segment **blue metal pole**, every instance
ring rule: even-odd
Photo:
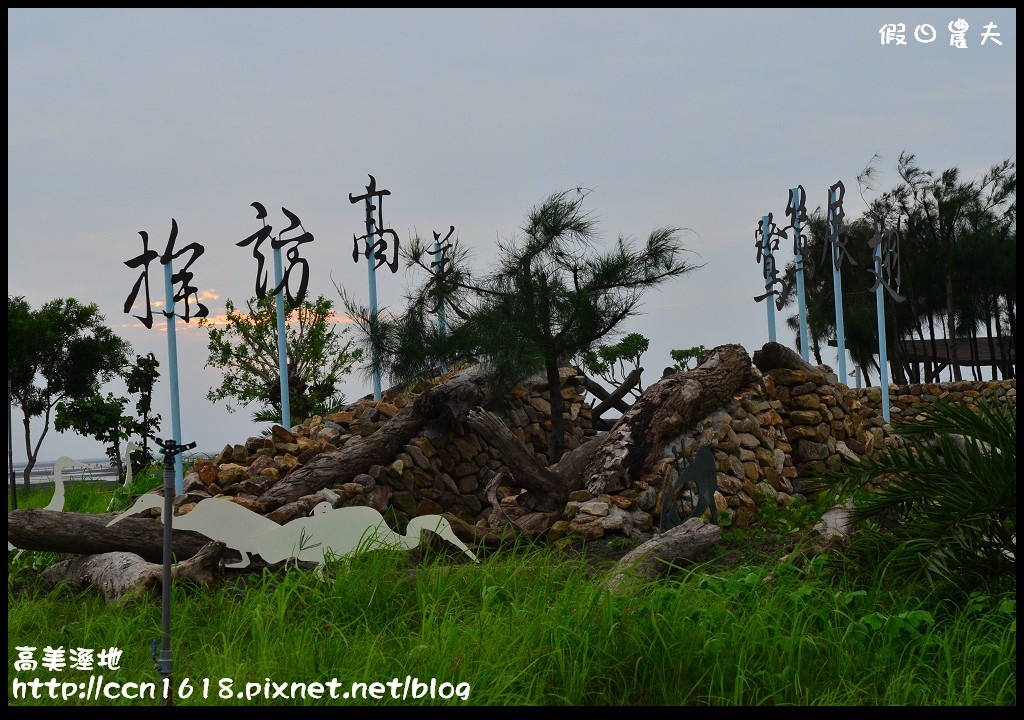
[[[762,229],[763,227],[762,240],[763,245],[762,252],[766,259],[765,266],[769,267],[774,261],[772,257],[771,242],[770,217],[766,214],[763,218]],[[775,309],[775,304],[772,296],[768,295],[766,298],[768,329],[770,342],[776,342]],[[770,278],[766,278],[766,283],[765,288],[767,292],[771,290],[772,282]]]
[[[843,321],[841,273],[839,268],[840,250],[838,242],[830,242],[830,256],[832,260],[832,266],[834,286],[834,300],[836,320],[836,331],[839,371],[838,375],[841,379],[846,377],[846,362],[845,337]],[[828,222],[830,237],[835,231],[833,205],[835,201],[835,191],[829,190],[829,213]]]
[[[805,298],[803,261],[802,254],[802,244],[799,240],[800,232],[799,201],[799,188],[792,188],[791,193],[791,200],[794,210],[794,232],[797,237],[797,251],[795,259],[799,314],[799,328],[801,355],[804,362],[809,362],[809,345]]]
[[[375,263],[376,259],[373,252],[375,244],[374,222],[373,218],[371,197],[367,196],[366,201],[367,222],[368,232],[366,242],[370,306],[371,320],[371,327],[376,331],[378,311],[375,272]],[[371,346],[373,381],[374,400],[381,401],[381,385],[379,367],[379,349],[375,339]]]
[[[439,303],[437,314],[438,316],[439,330],[441,337],[444,338],[446,330],[446,321],[444,303]],[[442,253],[440,241],[435,239],[434,249],[433,249],[435,265],[439,274],[442,270]],[[443,359],[441,363],[442,372],[447,373],[449,367]]]
[[[879,281],[876,288],[876,310],[878,318],[880,382],[883,420],[888,423],[890,421],[889,386],[884,310],[883,283]],[[874,247],[874,265],[877,278],[881,279],[882,275],[881,241]]]
[[[281,403],[281,426],[287,429],[291,428],[286,336],[284,297],[285,289],[281,287],[282,279],[282,268],[281,251],[279,247],[273,249],[274,261],[275,285],[278,289],[276,296],[277,326],[277,339],[279,366]]]
[[[165,314],[167,326],[168,350],[173,442],[179,443],[182,437],[180,417],[176,347],[175,320],[172,275],[172,262],[168,261],[164,266],[165,286]],[[183,494],[183,457],[179,454],[174,456],[174,478],[175,495]]]

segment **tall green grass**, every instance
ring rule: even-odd
[[[220,679],[230,679],[233,693],[249,682],[323,682],[336,677],[346,692],[352,682],[386,682],[411,676],[423,682],[470,683],[468,705],[1016,705],[1015,591],[996,594],[976,593],[963,605],[932,595],[925,584],[903,585],[894,590],[836,570],[824,557],[803,553],[724,571],[711,561],[662,580],[635,585],[621,595],[610,595],[600,584],[608,568],[546,548],[525,546],[492,553],[477,564],[454,564],[439,556],[380,551],[332,563],[321,582],[311,572],[295,570],[236,576],[213,589],[175,582],[172,595],[173,687],[187,679],[194,692],[179,705],[327,705],[468,704],[460,699],[283,699],[218,697]],[[25,700],[12,695],[13,679],[47,678],[84,683],[92,673],[121,682],[157,681],[150,644],[162,634],[159,594],[107,605],[97,593],[44,588],[28,554],[9,565],[9,705],[154,705],[161,700]],[[13,671],[18,646],[46,647],[120,648],[124,653],[119,671]],[[209,681],[209,698],[200,697],[203,680]]]

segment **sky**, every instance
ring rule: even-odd
[[[151,264],[152,329],[137,320],[145,305],[123,310],[140,272],[124,264],[142,252],[141,231],[161,253],[176,220],[176,251],[194,242],[205,249],[190,265],[197,298],[214,317],[255,294],[257,262],[242,241],[261,228],[251,203],[262,203],[276,232],[285,226],[284,207],[296,214],[315,239],[300,246],[309,268],[307,295],[339,300],[336,284],[368,304],[367,260],[352,258],[353,236],[364,234],[364,207],[350,202],[375,176],[386,224],[401,241],[454,228],[478,272],[492,267],[499,243],[516,239],[530,210],[554,192],[588,187],[584,206],[598,222],[601,248],[622,236],[641,243],[656,227],[678,227],[686,261],[703,266],[646,293],[640,312],[619,327],[649,337],[643,385],[657,381],[673,349],[740,343],[751,355],[769,340],[762,271],[753,234],[763,214],[783,220],[790,187],[805,187],[808,211],[827,205],[829,187],[842,180],[847,218],[860,217],[869,200],[898,183],[897,158],[906,150],[926,169],[957,167],[968,180],[1016,153],[1016,10],[967,8],[734,9],[8,9],[8,296],[23,296],[34,309],[58,297],[96,304],[108,325],[140,354],[153,352],[162,365],[153,405],[171,429],[171,395],[162,267]],[[260,433],[250,406],[232,413],[205,398],[221,371],[206,367],[208,332],[193,319],[175,321],[182,441],[210,453]],[[103,457],[99,441],[49,429],[38,459]],[[381,311],[402,309],[405,292],[423,281],[422,270],[376,271]],[[341,386],[350,401],[373,391],[366,373],[352,373]],[[14,408],[13,461],[27,459],[19,409]],[[877,187],[859,194],[856,177],[876,158]],[[777,341],[795,347],[795,336],[785,325],[786,308],[776,319]],[[951,42],[950,24],[967,22],[963,48]],[[883,42],[887,25],[904,39]],[[783,242],[780,268],[792,258]]]

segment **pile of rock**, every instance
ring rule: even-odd
[[[703,445],[713,450],[717,474],[716,504],[720,524],[750,525],[761,503],[789,504],[805,498],[806,482],[822,468],[839,468],[843,458],[855,459],[891,442],[889,426],[882,420],[878,389],[851,390],[826,369],[808,370],[776,369],[763,373],[754,366],[750,385],[735,393],[731,401],[667,444],[663,457],[633,485],[612,495],[594,496],[582,489],[570,494],[563,518],[545,533],[550,540],[569,535],[593,539],[613,532],[644,539],[656,527],[664,494],[670,492],[680,471]],[[387,392],[379,403],[365,398],[334,414],[315,418],[289,429],[277,426],[266,436],[249,438],[244,444],[225,447],[215,458],[197,461],[185,480],[185,493],[174,500],[181,514],[203,498],[222,495],[281,524],[308,514],[317,503],[327,500],[334,506],[369,505],[400,529],[413,516],[446,513],[470,525],[487,526],[495,509],[511,518],[522,512],[515,502],[519,490],[501,485],[489,500],[486,487],[504,467],[502,457],[468,428],[460,427],[440,437],[413,437],[387,465],[374,465],[348,483],[326,488],[268,512],[257,499],[288,473],[316,457],[372,434],[416,398],[417,392]],[[551,423],[550,391],[543,378],[513,388],[497,412],[518,439],[546,464]],[[1002,398],[1015,404],[1015,380],[983,383],[912,386],[890,394],[892,414],[907,415],[938,399]],[[565,447],[570,450],[599,434],[594,429],[584,379],[573,367],[562,369]],[[695,498],[686,490],[676,500],[682,518],[694,507]]]
[[[379,402],[366,397],[329,416],[313,418],[290,429],[275,425],[267,436],[249,438],[246,443],[225,447],[215,458],[197,461],[185,479],[184,494],[175,500],[181,514],[205,497],[222,495],[281,524],[308,513],[317,503],[327,499],[335,506],[370,505],[402,526],[415,515],[449,513],[472,525],[481,522],[491,511],[485,489],[503,465],[500,455],[466,427],[440,437],[414,437],[388,465],[375,465],[349,482],[300,499],[269,512],[259,503],[259,497],[296,467],[303,465],[318,455],[371,435],[413,400],[418,393],[388,391]],[[517,386],[507,393],[498,412],[517,438],[539,458],[547,458],[550,429],[550,393],[546,379]],[[583,377],[574,368],[564,368],[561,373],[565,447],[572,450],[595,435]]]

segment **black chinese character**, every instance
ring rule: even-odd
[[[767,217],[767,227],[764,219],[759,221],[755,234],[757,253],[757,261],[763,264],[763,276],[766,281],[765,285],[766,293],[754,297],[756,303],[772,295],[776,296],[776,307],[781,311],[783,303],[782,293],[786,290],[787,286],[784,280],[780,278],[772,250],[778,250],[780,237],[786,237],[778,229],[773,220],[773,214],[769,213]],[[781,291],[777,291],[771,287],[776,284],[781,285]]]
[[[846,241],[845,212],[843,208],[843,200],[845,193],[845,185],[839,181],[829,188],[828,214],[829,222],[828,234],[824,248],[823,260],[828,259],[829,254],[833,260],[835,269],[839,270],[844,257],[848,257],[851,263],[857,265],[846,249]],[[834,200],[833,191],[836,191]]]
[[[902,302],[906,299],[897,292],[901,282],[899,263],[899,255],[898,234],[892,230],[881,232],[876,228],[875,232],[869,243],[873,255],[876,248],[880,246],[879,259],[877,266],[868,271],[874,275],[874,282],[869,291],[875,292],[880,284],[888,292],[895,302]]]
[[[314,236],[303,228],[300,218],[282,206],[282,211],[292,223],[281,232],[276,240],[272,240],[272,248],[278,249],[290,243],[295,244],[286,251],[288,266],[283,274],[281,283],[272,291],[276,295],[284,286],[290,303],[296,307],[301,304],[305,296],[308,280],[308,262],[299,256],[299,246],[314,241]],[[290,281],[291,273],[296,265],[300,266],[298,292],[293,295]],[[297,227],[302,230],[302,234],[291,238],[285,238],[284,235]]]
[[[208,308],[198,301],[198,288],[189,284],[193,278],[193,273],[189,272],[189,268],[195,260],[205,252],[205,248],[197,243],[191,243],[175,253],[174,246],[178,231],[176,222],[172,217],[172,227],[166,248],[163,254],[159,256],[162,265],[166,265],[187,252],[192,253],[184,267],[171,275],[172,286],[180,283],[181,287],[173,293],[172,300],[173,304],[185,300],[185,312],[182,318],[186,323],[190,321],[189,297],[195,295],[195,302],[198,309],[193,316],[201,318],[208,316]],[[124,312],[128,312],[134,303],[141,285],[145,285],[146,299],[146,316],[136,316],[148,328],[152,328],[152,317],[148,279],[149,263],[158,256],[155,252],[148,249],[148,233],[140,231],[144,246],[143,254],[124,262],[131,268],[142,267],[143,269],[124,305]],[[175,314],[173,307],[164,311],[164,316],[171,317]]]
[[[360,252],[359,247],[359,241],[364,239],[366,245],[363,255],[368,261],[372,253],[375,260],[375,269],[386,263],[392,273],[396,273],[398,268],[399,237],[392,229],[384,228],[382,213],[382,197],[391,194],[389,190],[377,190],[375,177],[369,174],[370,182],[365,188],[367,193],[357,196],[349,194],[350,202],[354,204],[364,200],[366,204],[366,234],[362,236],[354,236],[353,257],[354,262],[358,262]],[[393,240],[393,257],[391,262],[386,262],[386,254],[389,244],[385,237],[390,236]],[[374,209],[378,209],[378,215],[375,222],[373,214]],[[371,198],[378,198],[379,205],[374,205]],[[377,236],[376,241],[371,244],[368,239]]]

